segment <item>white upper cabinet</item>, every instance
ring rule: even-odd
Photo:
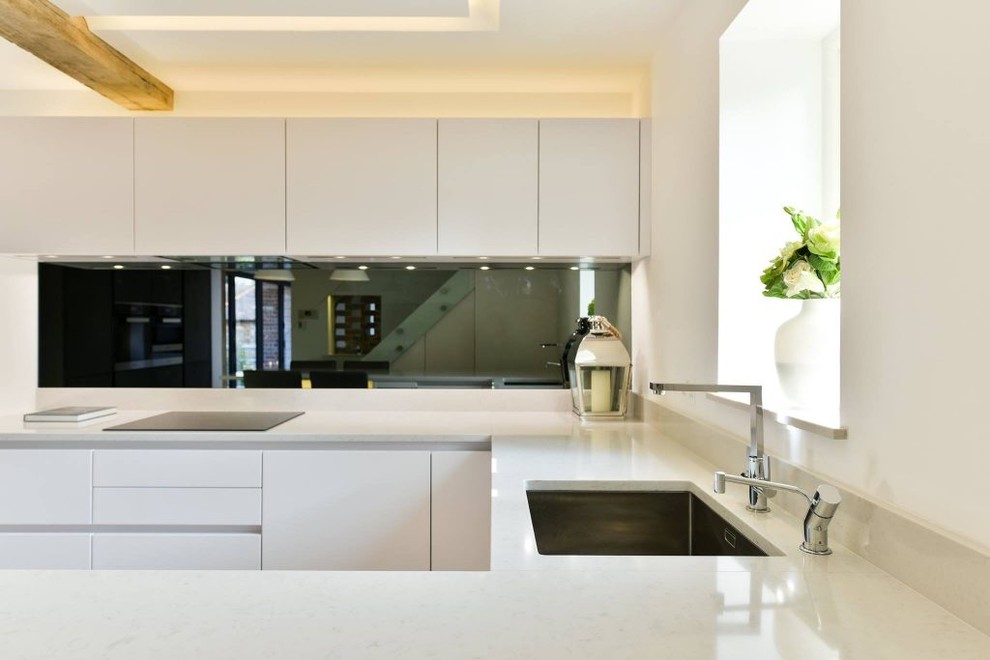
[[[424,256],[437,254],[437,121],[430,119],[288,119],[287,124],[287,252],[296,255],[343,255],[352,256],[395,255]]]
[[[438,216],[439,254],[454,256],[530,256],[537,254],[538,171],[538,121],[533,119],[486,120],[464,119],[440,119],[438,131]]]
[[[135,120],[135,246],[138,254],[159,255],[192,255],[283,254],[285,249],[285,120],[264,118],[140,118]]]
[[[639,254],[640,156],[640,121],[633,119],[564,119],[540,121],[539,213],[539,255],[551,256],[633,256]]]
[[[0,253],[87,255],[125,255],[134,253],[133,214],[133,120],[118,118],[0,118]]]

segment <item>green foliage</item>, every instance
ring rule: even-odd
[[[791,207],[785,207],[784,211],[788,214],[800,240],[788,242],[761,275],[760,280],[764,287],[763,295],[769,297],[799,299],[839,297],[841,274],[840,245],[840,223],[838,213],[835,221],[824,223]]]
[[[587,314],[589,317],[595,315],[595,300],[593,299],[589,302],[587,310]]]

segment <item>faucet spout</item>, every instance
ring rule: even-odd
[[[713,392],[744,393],[749,395],[750,441],[747,456],[747,466],[743,476],[767,482],[771,477],[769,456],[765,456],[762,391],[762,385],[701,384],[679,383],[664,383],[650,382],[650,389],[658,396],[670,391],[687,392]],[[753,487],[750,490],[748,508],[753,511],[766,512],[770,510],[766,499],[774,494],[772,490]]]

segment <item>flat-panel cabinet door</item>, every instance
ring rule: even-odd
[[[98,533],[93,536],[92,555],[92,568],[116,570],[126,569],[145,570],[165,569],[180,570],[259,570],[261,566],[261,538],[259,534],[219,533]]]
[[[491,474],[492,462],[491,451],[438,451],[432,453],[431,487],[432,515],[431,533],[432,555],[432,570],[488,570],[490,566],[491,526]]]
[[[135,120],[135,243],[138,254],[163,255],[283,254],[285,249],[285,120],[265,118],[139,118]]]
[[[79,525],[91,523],[92,473],[91,450],[58,450],[13,449],[0,451],[0,525]]]
[[[0,253],[79,255],[134,255],[133,200],[133,120],[120,118],[0,118]]]
[[[437,251],[437,121],[424,119],[288,119],[287,124],[287,248],[289,254],[362,256],[385,255],[435,255]]]
[[[263,569],[370,570],[430,570],[430,453],[423,451],[292,451],[265,451],[263,459]]]
[[[85,570],[91,568],[91,534],[85,533],[0,533],[0,569],[62,569]]]
[[[440,119],[438,126],[438,213],[439,254],[455,256],[531,256],[537,254],[538,166],[538,121],[534,119],[485,120],[481,119]]]
[[[548,256],[634,256],[639,253],[640,155],[640,122],[633,119],[562,119],[540,121],[539,253]]]

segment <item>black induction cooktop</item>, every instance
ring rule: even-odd
[[[107,431],[266,431],[305,413],[302,412],[250,412],[218,411],[176,412],[165,413],[102,429]]]

